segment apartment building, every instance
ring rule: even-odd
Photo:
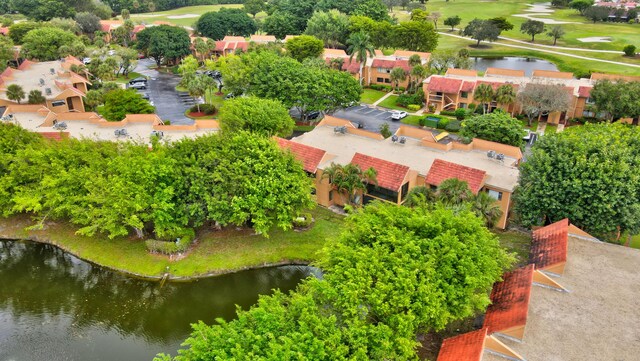
[[[91,83],[83,76],[71,71],[72,65],[82,65],[81,61],[71,56],[56,61],[42,62],[33,62],[26,59],[17,69],[8,68],[0,74],[0,106],[16,105],[19,102],[8,99],[6,92],[8,85],[15,84],[20,85],[27,95],[33,90],[40,90],[46,100],[43,105],[52,111],[58,113],[73,111],[85,112],[83,98],[87,91],[87,85]],[[26,96],[21,102],[27,102]]]
[[[473,193],[486,192],[495,198],[503,214],[496,226],[505,229],[513,192],[518,181],[519,171],[517,167],[523,155],[519,148],[477,139],[466,145],[446,139],[438,141],[432,132],[402,125],[394,136],[384,139],[380,134],[359,129],[350,122],[327,115],[314,130],[289,140],[277,139],[281,147],[290,150],[303,164],[306,171],[314,178],[317,202],[322,206],[343,205],[348,201],[348,195],[340,194],[323,174],[334,163],[344,165],[351,163],[359,165],[363,169],[374,168],[377,173],[377,184],[370,184],[365,192],[356,196],[356,202],[366,204],[374,199],[403,204],[409,191],[416,186],[436,187],[445,179],[456,178],[466,181]]]

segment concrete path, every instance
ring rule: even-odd
[[[557,132],[562,132],[564,130],[565,126],[564,124],[559,124],[557,127]]]
[[[540,47],[554,49],[574,51],[590,52],[599,53],[623,54],[623,51],[606,50],[590,49],[580,48],[564,47],[548,45],[531,43],[531,42],[514,39],[501,36],[498,38],[500,39],[513,42],[520,43],[536,47]]]
[[[372,104],[374,106],[378,106],[378,104],[385,100],[394,94],[392,93],[394,92],[389,92]]]
[[[540,122],[538,125],[536,132],[537,133],[540,135],[544,135],[545,130],[547,125],[546,122]]]
[[[528,50],[533,50],[541,52],[565,56],[579,59],[618,65],[636,68],[640,68],[640,65],[620,62],[607,60],[588,57],[544,49],[540,48],[536,48],[534,44],[527,43],[529,46],[524,46],[509,44],[502,42],[492,42],[482,41],[480,43],[497,45]],[[439,34],[466,40],[473,42],[477,42],[476,40],[469,38],[457,35],[447,33],[443,32],[439,32]]]

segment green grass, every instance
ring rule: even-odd
[[[120,83],[127,83],[129,80],[134,79],[138,77],[141,77],[142,75],[136,72],[130,72],[127,77],[123,76],[122,74],[117,77],[115,81],[115,82]]]
[[[131,19],[136,23],[143,23],[150,24],[156,21],[160,21],[169,22],[176,25],[185,26],[191,26],[198,21],[199,16],[207,12],[216,11],[223,7],[230,8],[242,8],[243,5],[239,4],[227,4],[223,5],[212,5],[192,6],[179,8],[166,11],[147,13],[131,14]],[[171,18],[171,17],[187,15],[189,14],[198,15],[197,17],[184,18],[180,19]],[[261,13],[257,16],[265,15],[267,14]]]
[[[498,236],[501,246],[508,250],[510,252],[515,254],[516,258],[516,263],[514,268],[528,264],[531,241],[531,236],[530,234],[513,231],[504,231],[494,230],[494,233]]]
[[[419,121],[424,116],[409,115],[408,116],[402,119],[401,120],[402,123],[416,126],[420,126]]]
[[[295,126],[294,127],[294,132],[307,132],[312,131],[315,127],[315,125],[297,125]]]
[[[388,93],[385,92],[367,88],[365,88],[363,93],[361,96],[361,102],[369,104],[373,104],[374,103]]]
[[[555,124],[549,124],[549,122],[546,126],[545,130],[545,134],[552,134],[557,132],[557,125]]]
[[[538,127],[538,120],[536,119],[533,120],[532,123],[531,127],[528,126],[528,120],[526,119],[522,120],[521,121],[521,122],[524,128],[529,129],[532,131],[536,131]]]
[[[170,261],[168,257],[149,254],[143,242],[137,239],[121,238],[111,240],[102,236],[88,237],[75,235],[76,227],[62,222],[50,223],[44,231],[23,231],[31,222],[27,216],[9,218],[0,220],[3,236],[8,238],[23,239],[36,237],[47,240],[84,259],[103,266],[149,277],[156,277],[162,275],[168,267],[172,276],[183,277],[220,273],[246,268],[291,261],[311,262],[318,259],[318,252],[324,245],[326,239],[337,237],[344,218],[322,207],[317,207],[311,212],[316,221],[311,229],[302,232],[273,230],[269,234],[269,238],[259,235],[254,235],[252,229],[229,227],[221,231],[211,231],[201,232],[198,236],[198,243],[187,253],[185,258],[177,261]]]
[[[405,111],[410,112],[407,108],[396,105],[397,100],[398,96],[394,95],[392,95],[387,98],[378,104],[378,106],[390,109],[397,110]]]

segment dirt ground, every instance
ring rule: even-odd
[[[528,361],[572,361],[595,360],[628,361],[640,360],[640,308],[637,303],[640,298],[640,250],[609,244],[569,238],[568,257],[564,275],[555,280],[569,290],[568,294],[550,289],[534,286],[532,291],[524,340],[520,343],[500,338]],[[483,361],[497,361],[505,359],[484,352]]]

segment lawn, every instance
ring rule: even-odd
[[[422,117],[423,119],[423,116],[409,115],[408,116],[402,119],[401,120],[402,123],[410,125],[419,126],[420,126],[419,122]]]
[[[514,231],[506,231],[494,230],[494,233],[498,236],[501,246],[516,255],[516,263],[513,268],[515,268],[529,264],[529,256],[531,241],[531,236],[530,234]]]
[[[141,77],[142,75],[136,72],[130,72],[127,77],[126,77],[121,74],[116,78],[115,82],[120,83],[127,83],[129,80],[134,79],[138,77]]]
[[[203,14],[207,12],[216,11],[223,7],[230,8],[241,8],[244,6],[240,4],[226,4],[224,5],[207,5],[183,7],[166,11],[147,13],[131,14],[131,19],[136,23],[143,23],[150,24],[156,21],[162,21],[171,23],[177,25],[190,27],[197,22],[198,18]],[[258,14],[259,17],[262,14]]]
[[[536,119],[533,120],[532,123],[531,127],[528,126],[528,120],[526,119],[522,120],[521,121],[521,122],[524,128],[529,129],[532,131],[536,131],[538,127],[538,120]]]
[[[557,125],[555,124],[550,124],[548,123],[545,128],[545,134],[552,134],[557,132]]]
[[[0,220],[0,227],[3,237],[18,239],[34,238],[47,239],[52,243],[88,261],[111,268],[124,270],[144,276],[156,277],[162,275],[168,267],[172,276],[181,277],[219,273],[246,268],[291,261],[311,262],[317,259],[317,252],[323,247],[326,239],[336,237],[340,231],[343,218],[320,206],[311,211],[315,221],[311,229],[302,232],[292,231],[272,230],[269,234],[269,238],[254,234],[253,230],[231,226],[221,231],[201,231],[198,237],[198,243],[182,260],[170,261],[168,257],[148,254],[143,241],[126,238],[118,238],[111,240],[101,236],[91,237],[80,236],[75,234],[76,227],[63,222],[49,222],[45,231],[23,231],[31,222],[28,216],[15,217]]]
[[[398,96],[396,95],[392,95],[387,98],[378,104],[378,106],[390,109],[397,110],[405,111],[410,112],[407,108],[396,105],[397,100]]]
[[[367,88],[365,88],[363,93],[361,96],[361,102],[369,104],[373,104],[374,103],[388,93],[385,92]]]

